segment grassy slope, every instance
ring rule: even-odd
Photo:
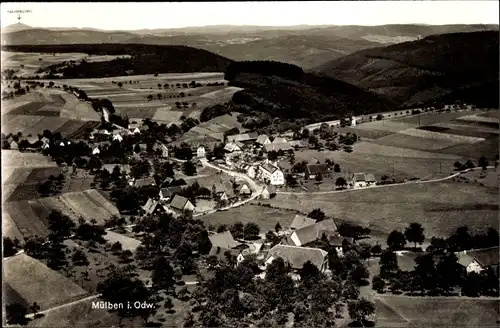
[[[385,47],[363,50],[315,68],[314,71],[320,72],[388,96],[402,103],[407,102],[415,103],[443,97],[449,92],[456,92],[446,100],[453,100],[461,97],[471,102],[484,102],[483,97],[476,95],[474,91],[482,90],[481,94],[486,95],[492,92],[494,94],[488,97],[488,102],[498,103],[498,32],[493,31],[485,32],[459,33],[430,36],[418,41],[402,43]]]
[[[412,222],[422,223],[427,237],[438,236],[449,236],[458,226],[466,225],[473,231],[497,226],[498,216],[498,189],[482,187],[476,185],[447,181],[424,184],[416,184],[361,190],[335,194],[313,195],[306,197],[302,195],[277,195],[274,199],[265,202],[279,207],[299,210],[303,212],[307,212],[319,207],[327,214],[388,233],[395,229],[403,230]]]

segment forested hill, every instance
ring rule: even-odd
[[[118,58],[111,61],[70,63],[51,65],[46,70],[53,74],[62,73],[63,77],[70,78],[92,78],[121,76],[131,74],[138,75],[143,74],[166,73],[216,72],[224,72],[232,61],[228,59],[205,50],[184,46],[168,46],[133,44],[72,44],[68,45],[2,46],[2,50],[7,51],[45,53],[85,53],[91,55],[112,55],[116,56],[125,55],[132,56],[128,58]]]
[[[250,61],[246,62],[234,62],[229,65],[224,78],[230,80],[229,85],[240,87],[245,89],[235,93],[232,99],[237,111],[247,116],[246,120],[254,122],[253,127],[264,127],[276,118],[280,118],[280,123],[304,123],[338,119],[349,113],[357,114],[391,110],[396,107],[395,103],[382,97],[349,84],[329,77],[322,77],[306,73],[298,66],[270,61]],[[209,118],[224,113],[223,109],[218,107],[213,109],[213,115],[210,114],[210,108],[205,111],[203,117]],[[253,124],[245,124],[249,127]]]
[[[408,104],[424,103],[442,99],[447,101],[464,100],[479,106],[498,107],[498,98],[499,46],[498,31],[442,34],[430,36],[418,41],[406,42],[389,46],[363,50],[317,67],[312,71],[330,76],[386,96],[400,103]]]

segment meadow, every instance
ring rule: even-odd
[[[307,213],[316,208],[322,209],[326,214],[336,218],[355,223],[388,234],[394,229],[403,230],[412,222],[418,222],[424,227],[426,238],[437,237],[447,237],[460,226],[467,225],[471,231],[481,231],[498,225],[498,190],[477,185],[457,182],[448,180],[441,182],[417,183],[363,189],[338,193],[301,195],[295,194],[278,194],[274,199],[260,201],[276,207],[295,210]]]

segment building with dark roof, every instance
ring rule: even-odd
[[[322,272],[328,269],[328,252],[318,248],[299,247],[286,245],[277,245],[270,249],[265,262],[265,266],[269,265],[273,261],[278,258],[282,258],[287,264],[288,262],[293,270],[300,270],[306,262],[310,261],[314,265]]]
[[[326,164],[307,164],[305,171],[305,178],[308,179],[315,179],[318,174],[319,174],[324,177],[328,175],[330,171],[329,170],[329,166]]]
[[[172,201],[169,206],[175,211],[181,212],[190,211],[194,211],[195,207],[188,198],[179,195],[175,195],[172,200]]]

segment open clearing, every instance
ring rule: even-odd
[[[36,301],[39,304],[42,310],[69,302],[82,298],[88,293],[85,290],[60,274],[52,270],[39,261],[25,254],[19,254],[3,261],[4,272],[3,277],[6,283],[10,285],[29,305]]]
[[[477,185],[448,181],[420,184],[411,184],[378,188],[370,188],[338,193],[314,195],[302,195],[278,194],[275,198],[260,202],[271,204],[276,207],[298,210],[302,212],[309,212],[316,208],[320,208],[328,215],[365,226],[372,229],[388,233],[395,229],[403,231],[410,223],[415,222],[422,224],[427,238],[434,236],[439,237],[447,237],[460,226],[467,225],[471,231],[484,230],[489,227],[496,227],[498,223],[498,189],[482,187]]]
[[[119,242],[121,243],[122,247],[122,249],[127,250],[134,252],[141,243],[139,240],[125,236],[126,235],[116,233],[111,231],[107,231],[103,238],[107,241],[112,243]]]
[[[260,232],[265,234],[269,230],[274,230],[276,223],[280,223],[283,228],[288,228],[292,222],[296,214],[292,211],[277,209],[255,205],[246,204],[242,206],[230,209],[226,211],[220,211],[204,216],[203,215],[200,219],[205,222],[206,227],[210,224],[217,226],[221,224],[227,225],[228,227],[239,221],[245,224],[251,222],[258,224],[260,228]]]
[[[377,327],[408,327],[410,326],[422,328],[463,327],[482,327],[489,328],[498,327],[497,321],[500,302],[499,300],[460,298],[432,297],[415,297],[384,295],[378,295],[376,299],[376,307]]]

